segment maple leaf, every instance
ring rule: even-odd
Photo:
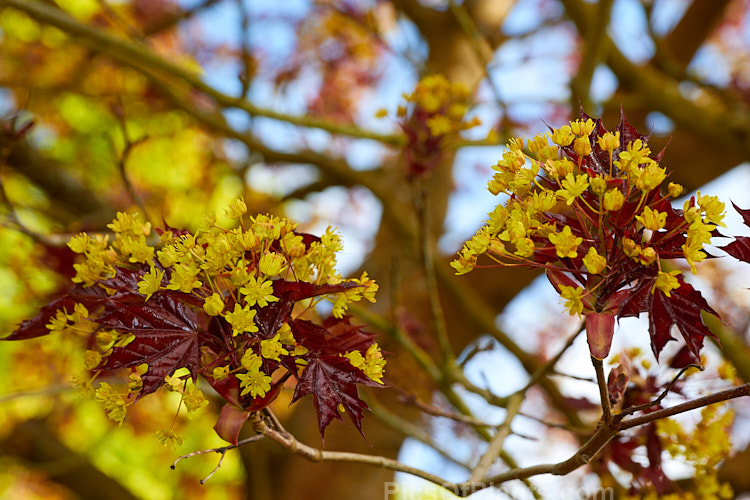
[[[716,311],[710,307],[700,292],[696,290],[680,276],[678,276],[680,287],[670,292],[671,297],[667,297],[662,291],[657,289],[651,292],[652,280],[642,280],[629,298],[624,301],[620,308],[619,317],[636,316],[642,312],[649,312],[649,328],[652,350],[658,361],[660,352],[669,341],[675,340],[670,333],[673,325],[677,326],[687,346],[692,363],[700,364],[700,350],[703,345],[703,340],[706,335],[716,337],[706,326],[701,317],[702,310],[717,317],[721,317]]]
[[[367,377],[363,372],[351,365],[347,358],[340,356],[324,356],[310,359],[299,378],[293,397],[292,403],[309,394],[313,394],[313,400],[318,418],[319,430],[323,439],[325,429],[334,419],[343,420],[339,411],[339,405],[343,406],[352,421],[360,432],[364,435],[361,426],[362,412],[369,407],[360,399],[357,389],[357,384],[372,386],[380,386]]]
[[[322,356],[337,355],[356,350],[364,352],[372,343],[376,335],[362,331],[363,327],[350,324],[350,316],[342,318],[331,317],[325,320],[321,326],[306,320],[294,320],[290,324],[295,339],[315,356]]]
[[[723,247],[719,247],[733,257],[744,262],[750,262],[750,237],[742,236],[735,236],[733,241]]]
[[[200,367],[200,334],[205,331],[203,314],[165,293],[155,293],[147,303],[133,304],[114,301],[114,309],[97,321],[100,325],[122,331],[130,332],[135,336],[134,340],[123,347],[115,347],[112,353],[97,370],[109,370],[123,368],[132,368],[144,363],[148,364],[148,370],[142,375],[143,385],[138,398],[153,392],[163,383],[165,377],[171,375],[179,368],[188,367],[194,379]]]
[[[0,340],[21,340],[34,338],[48,335],[51,331],[45,327],[49,322],[51,318],[55,316],[58,310],[65,310],[69,312],[73,312],[76,303],[81,303],[90,311],[102,304],[110,301],[103,289],[97,286],[85,287],[77,283],[65,294],[52,301],[41,309],[37,316],[32,319],[23,321],[14,332]]]

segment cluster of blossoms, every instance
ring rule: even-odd
[[[487,189],[495,195],[504,194],[508,199],[490,212],[488,222],[464,246],[452,265],[458,274],[467,273],[478,266],[478,258],[484,255],[496,265],[543,268],[571,314],[584,314],[591,355],[602,360],[609,352],[616,317],[636,316],[642,312],[649,313],[652,347],[656,357],[671,336],[670,328],[676,324],[686,341],[684,362],[698,362],[704,336],[710,333],[700,318],[700,310],[715,314],[696,290],[684,281],[680,271],[666,268],[662,259],[684,259],[695,273],[695,264],[708,257],[703,249],[718,226],[723,226],[724,206],[715,196],[698,195],[687,200],[681,210],[672,207],[670,200],[682,194],[682,186],[670,182],[666,185],[667,173],[660,164],[661,154],[653,154],[645,140],[623,117],[615,132],[607,132],[600,122],[583,114],[581,119],[524,142],[520,139],[511,140],[503,157],[493,168],[496,172]]]
[[[480,124],[479,118],[475,117],[468,121],[464,121],[470,101],[470,91],[461,83],[451,83],[440,75],[430,75],[423,78],[417,85],[413,93],[404,95],[407,105],[398,107],[398,116],[402,121],[401,125],[408,142],[405,150],[408,172],[411,177],[418,177],[426,175],[440,162],[447,143],[457,138],[460,132],[474,127]]]
[[[322,432],[331,420],[346,412],[359,428],[364,403],[357,396],[357,384],[381,386],[385,361],[373,336],[352,324],[345,314],[350,303],[365,299],[373,302],[377,286],[365,273],[360,278],[344,279],[336,270],[336,253],[343,248],[339,235],[330,229],[320,237],[297,232],[290,220],[264,215],[243,219],[247,205],[240,199],[232,203],[226,213],[240,224],[230,230],[219,226],[213,216],[205,218],[196,233],[168,228],[152,236],[150,225],[121,212],[109,226],[114,236],[81,234],[72,238],[68,247],[84,257],[75,267],[74,287],[65,295],[46,306],[35,319],[24,322],[8,341],[73,330],[90,337],[84,363],[97,376],[101,371],[130,368],[128,392],[121,394],[104,382],[95,393],[111,418],[121,422],[129,405],[163,385],[182,394],[182,404],[192,412],[207,404],[195,382],[201,376],[236,410],[247,413],[267,406],[290,377],[297,381],[293,401],[312,393]],[[332,316],[320,322],[315,305],[324,299],[333,303]]]

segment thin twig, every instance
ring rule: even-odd
[[[592,356],[591,359],[596,372],[597,382],[599,388],[603,418],[605,425],[610,425],[612,421],[612,412],[607,383],[604,373],[603,365],[603,361]]]
[[[632,414],[638,411],[643,410],[658,405],[667,395],[673,386],[686,371],[691,368],[697,368],[703,372],[704,367],[695,364],[691,364],[682,368],[679,372],[665,388],[661,394],[654,400],[640,405],[630,407],[625,409],[619,413],[620,417],[623,416]]]
[[[566,342],[557,354],[534,372],[525,386],[517,392],[520,393],[524,393],[531,387],[537,383],[541,378],[554,369],[554,367],[567,350],[571,347],[576,338],[585,330],[585,325],[582,324],[576,332],[568,338]]]
[[[702,397],[677,405],[652,412],[641,416],[630,418],[619,423],[617,427],[619,430],[623,430],[642,425],[661,419],[727,400],[750,395],[750,384],[744,384],[744,385],[732,388]],[[616,415],[618,420],[621,415]]]
[[[304,444],[288,433],[283,433],[270,427],[258,413],[251,414],[250,419],[257,433],[269,438],[288,450],[314,462],[329,461],[356,463],[381,467],[409,474],[426,480],[460,496],[465,497],[482,489],[498,486],[509,481],[519,479],[523,480],[541,474],[566,475],[586,464],[596,457],[613,438],[621,431],[657,420],[730,399],[750,395],[750,383],[703,397],[682,404],[637,417],[621,420],[622,414],[618,415],[608,423],[604,421],[585,443],[569,459],[553,464],[541,464],[529,467],[516,467],[485,479],[481,482],[467,481],[459,483],[448,481],[441,477],[407,465],[386,457],[346,452],[336,452],[321,450]]]
[[[147,140],[148,136],[144,136],[132,142],[128,136],[126,124],[122,109],[115,113],[123,135],[124,141],[124,148],[121,154],[117,155],[113,141],[111,144],[116,160],[119,173],[125,187],[132,200],[137,204],[146,221],[151,222],[150,218],[142,199],[133,185],[127,173],[126,165],[133,148]]]
[[[471,416],[465,415],[442,409],[419,400],[416,396],[396,386],[390,387],[401,395],[398,398],[399,402],[414,406],[422,412],[432,416],[445,418],[470,425],[492,428],[498,427],[498,424],[491,424]]]
[[[235,444],[231,444],[226,446],[203,450],[195,451],[181,456],[176,459],[170,467],[170,469],[175,470],[177,463],[183,460],[195,456],[210,453],[219,453],[221,456],[215,468],[204,478],[200,480],[200,484],[204,484],[221,466],[225,455],[227,451],[231,450],[250,443],[258,441],[266,437],[262,434],[258,434],[239,441]]]
[[[441,365],[444,372],[449,372],[455,363],[455,356],[452,350],[448,336],[445,317],[438,291],[438,285],[435,273],[434,250],[434,244],[431,237],[430,228],[430,211],[428,205],[429,201],[427,192],[419,187],[415,186],[414,204],[420,221],[419,228],[419,236],[422,253],[422,262],[425,272],[427,292],[436,332],[441,352]]]
[[[468,481],[471,482],[479,481],[485,477],[485,475],[500,453],[503,448],[506,439],[511,432],[511,425],[513,420],[520,410],[523,399],[523,394],[516,394],[511,397],[506,410],[506,418],[493,437],[484,453],[473,470]]]

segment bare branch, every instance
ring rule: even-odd
[[[186,454],[179,457],[174,461],[170,467],[174,471],[177,464],[182,460],[196,456],[209,453],[219,453],[220,455],[219,461],[212,471],[204,478],[199,481],[203,484],[214,475],[214,474],[221,466],[225,455],[227,451],[231,450],[250,443],[258,441],[264,438],[265,436],[258,434],[242,440],[241,440],[235,445],[229,445],[221,447],[197,451]]]

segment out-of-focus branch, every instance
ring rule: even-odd
[[[383,134],[363,129],[351,124],[346,124],[305,116],[290,115],[259,107],[243,98],[233,97],[219,91],[206,83],[196,74],[169,62],[144,46],[112,35],[96,28],[81,23],[62,11],[48,6],[38,1],[10,0],[0,0],[0,6],[11,7],[22,11],[39,22],[51,25],[76,38],[92,50],[104,53],[118,61],[141,71],[146,70],[165,74],[181,80],[212,99],[221,107],[241,109],[252,116],[260,116],[290,123],[297,126],[322,129],[332,133],[356,138],[369,139],[395,146],[402,146],[405,142],[405,136],[399,135]]]
[[[588,30],[585,34],[586,43],[584,45],[582,58],[577,72],[571,80],[572,99],[580,99],[581,105],[589,111],[591,105],[590,98],[590,87],[594,72],[598,64],[604,59],[606,52],[610,45],[603,43],[610,20],[612,6],[615,0],[602,0],[597,4],[596,21],[588,24]],[[575,110],[575,103],[571,103],[573,108]]]
[[[701,100],[687,99],[679,87],[680,82],[673,79],[652,65],[637,65],[630,61],[614,44],[608,36],[604,36],[601,43],[608,45],[605,61],[620,80],[621,84],[640,98],[644,107],[664,113],[682,127],[704,137],[718,148],[734,151],[746,157],[750,157],[750,117],[739,104],[733,108],[723,105],[719,99],[712,98],[704,88],[706,93]],[[587,4],[581,0],[562,0],[567,12],[576,25],[580,33],[587,33],[593,23],[597,22],[594,10],[596,6]],[[710,177],[704,174],[702,184],[720,173],[713,170]]]
[[[506,417],[504,422],[497,430],[489,444],[487,449],[480,459],[470,475],[469,482],[480,481],[486,474],[503,448],[505,440],[511,433],[511,425],[513,420],[520,410],[523,399],[523,395],[517,394],[511,397],[506,412]]]
[[[174,14],[165,16],[149,25],[146,26],[143,30],[144,36],[151,36],[173,27],[179,23],[193,17],[202,11],[220,2],[222,0],[204,0],[191,8],[182,10]]]
[[[137,500],[135,496],[119,482],[103,473],[84,456],[70,449],[55,436],[42,420],[31,420],[18,424],[0,443],[0,450],[3,455],[15,457],[22,460],[27,467],[37,468],[52,480],[67,487],[83,500],[100,500],[104,491],[108,500]]]

